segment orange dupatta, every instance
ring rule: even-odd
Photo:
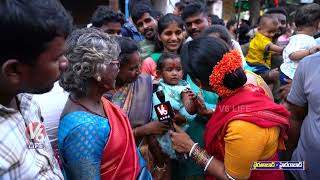
[[[106,98],[102,97],[103,107],[104,105],[104,110],[108,117],[111,129],[109,136],[109,138],[104,150],[103,155],[101,162],[101,179],[112,179],[110,180],[119,179],[133,180],[137,179],[140,170],[139,159],[137,152],[134,138],[130,124],[127,116],[123,113],[121,109],[114,105],[109,101]]]

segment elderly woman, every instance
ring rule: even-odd
[[[136,41],[123,37],[118,37],[117,39],[120,46],[121,52],[119,56],[120,66],[120,71],[117,77],[116,82],[115,89],[112,90],[105,94],[113,103],[117,105],[128,115],[134,134],[137,145],[138,143],[143,156],[146,160],[150,170],[160,170],[154,167],[162,167],[164,163],[161,157],[161,152],[160,147],[157,142],[154,135],[161,135],[168,130],[168,126],[160,122],[150,122],[152,109],[152,93],[153,89],[151,76],[141,74],[141,60]],[[153,177],[160,172],[153,171]]]
[[[58,144],[67,180],[68,179],[138,179],[142,175],[147,175],[146,179],[150,178],[150,173],[145,171],[143,159],[139,156],[134,139],[130,124],[126,115],[117,107],[101,95],[115,87],[115,81],[119,71],[119,65],[118,56],[120,52],[120,48],[116,41],[112,39],[106,34],[95,29],[88,28],[74,31],[67,40],[67,45],[66,56],[69,60],[69,65],[66,71],[61,75],[60,84],[64,89],[70,93],[69,98],[62,113],[58,131]]]
[[[218,94],[220,98],[217,104],[216,110],[207,124],[204,135],[205,145],[205,149],[201,148],[198,144],[192,141],[187,134],[186,134],[177,127],[177,132],[171,132],[172,137],[173,147],[179,152],[188,154],[197,163],[202,167],[207,174],[207,179],[284,179],[283,172],[275,170],[265,171],[251,171],[250,169],[253,163],[260,160],[269,161],[278,161],[277,152],[284,149],[284,140],[286,137],[286,131],[289,125],[288,120],[289,113],[284,107],[274,103],[271,98],[266,95],[265,91],[261,88],[252,84],[247,84],[247,77],[246,73],[243,69],[240,54],[234,50],[230,51],[226,44],[218,38],[210,37],[201,37],[190,42],[185,45],[182,50],[183,67],[191,77],[194,82],[201,88]],[[194,101],[201,101],[197,97]]]

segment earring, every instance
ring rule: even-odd
[[[97,79],[96,79],[99,83],[101,80],[101,76],[97,76]]]

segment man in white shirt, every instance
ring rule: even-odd
[[[43,117],[43,122],[46,128],[47,133],[51,144],[54,151],[55,155],[58,155],[57,138],[57,132],[59,124],[60,116],[67,100],[68,98],[69,93],[65,92],[61,86],[60,86],[58,81],[54,83],[54,86],[52,90],[48,92],[43,94],[33,95],[32,101],[33,100],[39,105],[42,117]]]

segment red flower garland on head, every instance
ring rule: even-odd
[[[224,55],[220,62],[216,63],[218,64],[213,67],[213,69],[212,73],[209,78],[209,83],[212,87],[215,92],[220,96],[223,97],[232,95],[237,89],[235,90],[231,90],[224,86],[223,84],[223,80],[226,74],[228,74],[236,70],[237,68],[242,67],[242,62],[240,54],[235,50],[231,50],[231,51],[225,54]]]

